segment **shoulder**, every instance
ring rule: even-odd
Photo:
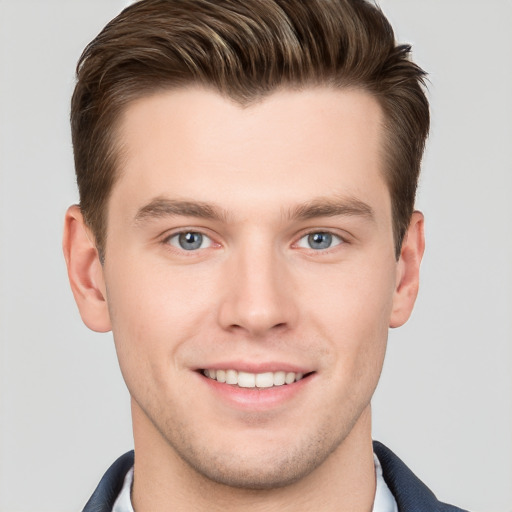
[[[85,506],[82,512],[110,512],[122,488],[125,476],[133,465],[134,461],[134,452],[130,451],[119,458],[111,465],[101,480],[93,494]]]
[[[418,510],[427,510],[430,512],[467,512],[462,509],[443,503],[439,502],[430,489],[418,479],[399,457],[380,442],[374,441],[374,451],[378,458],[381,464],[385,481],[396,499],[400,512],[414,512]]]

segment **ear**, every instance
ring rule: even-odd
[[[111,330],[111,326],[106,297],[106,289],[102,267],[92,233],[85,223],[79,206],[75,205],[68,208],[65,219],[63,242],[63,250],[68,272],[69,279],[72,291],[83,321],[92,331],[105,332]]]
[[[394,328],[403,325],[408,319],[411,313],[418,293],[419,285],[419,270],[425,246],[424,233],[424,218],[421,212],[415,211],[412,216],[409,226],[404,238],[399,259],[397,265],[397,277],[395,291],[393,301],[393,307],[390,322],[390,327]]]

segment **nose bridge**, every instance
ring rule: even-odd
[[[260,336],[277,327],[291,326],[295,319],[295,306],[292,293],[293,283],[284,257],[272,242],[261,237],[254,237],[232,251],[226,270],[228,274],[226,280],[229,284],[226,288],[220,310],[220,321],[224,328],[237,328],[242,329],[254,336]]]

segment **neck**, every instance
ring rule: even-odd
[[[371,512],[376,486],[371,435],[371,414],[369,405],[362,413],[351,432],[324,462],[305,477],[290,485],[275,489],[255,490],[235,488],[217,483],[198,473],[180,458],[138,407],[132,404],[135,450],[134,482],[132,492],[132,503],[136,512],[162,512],[171,509],[178,512],[193,511],[223,512],[243,510],[247,512],[285,512],[289,511],[298,512],[315,510],[321,512]]]

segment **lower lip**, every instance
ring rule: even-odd
[[[262,411],[278,407],[293,399],[298,394],[313,380],[315,374],[310,374],[298,381],[291,384],[287,384],[280,386],[275,386],[268,388],[244,388],[234,385],[222,383],[198,373],[198,375],[211,390],[218,396],[232,406],[246,410],[257,411]]]

